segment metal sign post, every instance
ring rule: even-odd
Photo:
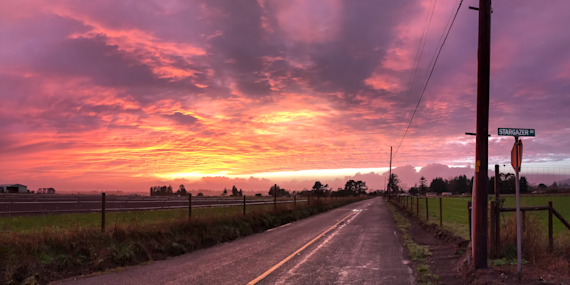
[[[522,141],[519,140],[519,136],[530,136],[534,137],[535,133],[535,129],[524,129],[502,128],[498,128],[498,135],[503,136],[514,136],[515,140],[515,143],[511,152],[511,163],[515,171],[516,179],[516,207],[517,229],[517,272],[520,280],[522,269],[522,251],[521,226],[520,203],[520,188],[519,173],[521,168],[522,156]]]
[[[515,136],[515,159],[516,190],[516,205],[517,227],[517,271],[520,279],[522,268],[522,246],[521,232],[520,199],[520,190],[519,173],[520,167],[519,158],[519,141],[518,136]],[[520,160],[522,160],[521,156]]]

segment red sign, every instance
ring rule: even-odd
[[[513,146],[511,153],[511,164],[513,168],[513,169],[517,170],[516,165],[517,167],[516,158],[516,142]],[[519,140],[518,153],[519,151],[518,158],[518,170],[520,171],[521,164],[522,160],[523,148],[522,142],[523,141]]]

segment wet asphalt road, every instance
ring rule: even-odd
[[[232,242],[146,265],[130,267],[121,272],[104,274],[64,281],[56,284],[79,284],[83,285],[126,284],[140,285],[145,284],[247,284],[270,269],[327,230],[332,229],[256,284],[415,284],[412,271],[405,263],[401,244],[396,234],[396,226],[384,201],[380,197],[351,204],[322,214]],[[347,218],[336,227],[332,227],[343,218]]]

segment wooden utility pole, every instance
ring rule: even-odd
[[[501,211],[499,211],[500,204],[499,203],[499,199],[501,196],[501,188],[499,187],[499,183],[501,180],[501,175],[499,172],[499,165],[495,163],[495,219],[495,235],[494,240],[495,238],[495,256],[496,258],[501,250]],[[490,238],[493,239],[493,237]]]
[[[479,0],[479,7],[478,59],[477,82],[477,96],[476,151],[476,176],[475,174],[476,184],[473,207],[474,215],[473,259],[475,268],[487,268],[488,248],[487,250],[488,234],[487,200],[488,190],[488,155],[489,97],[490,75],[490,42],[491,38],[490,34],[491,20],[491,0]]]
[[[392,156],[392,147],[391,145],[390,160],[389,173],[388,190],[388,200],[390,200],[391,193],[392,189],[391,190],[392,180],[391,172]]]
[[[274,211],[276,211],[277,205],[276,207],[277,202],[276,204],[277,200],[276,202],[277,198],[277,186],[275,183],[274,188]]]

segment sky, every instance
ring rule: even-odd
[[[372,189],[383,189],[390,158],[390,145],[395,149],[392,165],[410,187],[420,175],[449,177],[472,173],[476,139],[463,133],[475,132],[478,13],[467,6],[478,6],[478,0],[464,0],[404,140],[400,143],[427,78],[430,64],[460,0],[391,0],[357,1],[325,0],[257,1],[201,0],[122,1],[25,0],[0,1],[0,183],[22,183],[32,189],[42,187],[80,191],[110,189],[138,192],[159,184],[185,184],[188,189],[218,189],[234,185],[249,190],[268,189],[274,182],[291,189],[310,188],[317,179],[339,188],[348,179],[364,179]],[[536,138],[524,139],[523,173],[530,166],[535,175],[544,172],[570,178],[570,37],[564,36],[570,26],[570,2],[565,0],[494,1],[492,23],[489,161],[493,164],[509,165],[512,137],[497,137],[497,127],[536,128]]]

